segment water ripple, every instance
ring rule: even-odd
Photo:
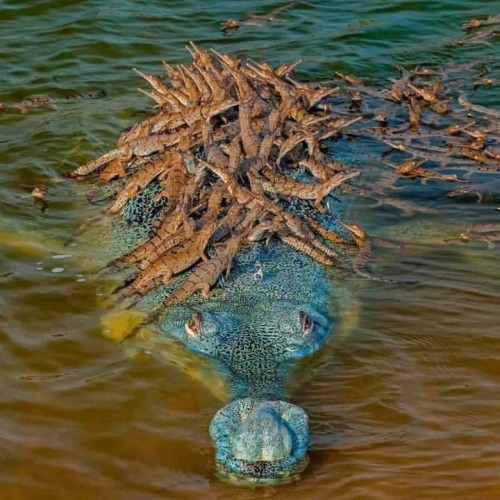
[[[416,285],[388,284],[355,280],[344,284],[359,296],[354,330],[341,338],[334,337],[317,357],[304,366],[308,381],[293,388],[293,400],[311,414],[311,464],[298,484],[249,491],[222,483],[214,474],[213,452],[206,429],[221,404],[207,387],[181,370],[172,349],[165,356],[150,356],[139,348],[130,352],[99,335],[98,285],[92,280],[76,281],[89,265],[82,256],[55,263],[51,255],[71,253],[65,245],[89,208],[85,195],[64,181],[53,180],[111,146],[120,132],[145,115],[151,104],[134,90],[143,83],[130,67],[161,74],[161,59],[176,63],[188,60],[184,45],[190,41],[277,64],[303,58],[298,74],[305,78],[331,78],[334,71],[354,72],[372,84],[385,84],[397,65],[450,65],[481,57],[498,58],[495,44],[455,48],[449,43],[464,35],[459,26],[470,17],[494,14],[492,2],[460,0],[309,2],[283,13],[278,21],[223,34],[218,23],[227,18],[244,19],[251,8],[262,14],[277,6],[273,1],[256,6],[229,0],[210,6],[193,1],[92,1],[68,4],[57,0],[3,0],[2,5],[2,36],[0,101],[13,105],[36,95],[62,96],[104,89],[105,99],[61,104],[54,109],[40,108],[23,115],[17,107],[0,110],[0,354],[2,361],[0,384],[0,497],[5,498],[112,498],[135,499],[186,498],[366,498],[498,498],[500,461],[498,383],[499,356],[498,313],[500,279],[497,248],[490,252],[483,244],[453,245],[442,242],[443,233],[455,228],[457,213],[469,222],[495,217],[491,208],[477,204],[449,204],[440,185],[417,199],[440,211],[438,216],[428,218],[434,233],[422,226],[425,217],[405,221],[397,209],[359,204],[359,217],[373,235],[404,241],[399,250],[376,250],[374,271],[385,276],[418,281]],[[29,190],[40,184],[49,186],[49,205],[44,215],[33,205]],[[493,106],[500,104],[497,86],[477,90],[473,101]],[[372,160],[380,154],[375,144],[369,144]]]

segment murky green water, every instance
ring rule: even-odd
[[[460,203],[443,197],[448,186],[432,184],[427,204],[440,211],[438,216],[403,218],[398,210],[361,203],[354,214],[375,236],[392,236],[395,227],[417,243],[399,250],[382,250],[375,261],[378,274],[418,279],[417,286],[353,281],[348,286],[359,293],[358,321],[349,335],[330,342],[310,366],[310,380],[295,392],[293,401],[307,410],[312,420],[311,464],[298,484],[255,491],[231,487],[217,480],[206,426],[222,402],[172,362],[144,348],[136,354],[100,336],[99,285],[88,276],[86,259],[63,244],[90,210],[84,194],[56,178],[111,146],[120,132],[147,111],[150,102],[134,89],[144,84],[131,70],[132,66],[159,73],[162,58],[174,63],[188,60],[184,46],[188,41],[275,63],[303,58],[299,73],[302,78],[330,78],[335,70],[355,73],[372,85],[385,85],[387,77],[395,75],[395,65],[447,65],[487,57],[492,71],[498,71],[498,40],[459,47],[450,43],[464,35],[459,26],[470,17],[497,14],[494,1],[312,1],[283,13],[277,21],[222,34],[217,23],[228,18],[244,19],[249,11],[267,12],[278,4],[226,1],[213,4],[192,1],[80,2],[2,0],[0,4],[0,102],[12,104],[37,95],[66,96],[70,94],[105,90],[106,98],[58,104],[57,109],[37,108],[24,115],[15,107],[0,112],[0,497],[5,499],[72,498],[130,499],[287,497],[292,498],[498,498],[500,494],[500,400],[498,390],[500,374],[499,285],[498,247],[490,251],[484,244],[443,244],[443,227],[457,221],[500,222],[494,204]],[[474,102],[498,108],[500,102],[498,84],[473,93]],[[47,209],[43,214],[28,195],[35,185],[49,185]],[[423,221],[434,229],[422,232]]]

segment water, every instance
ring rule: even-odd
[[[353,280],[348,284],[359,296],[358,313],[352,315],[353,331],[330,342],[310,365],[310,380],[295,391],[293,401],[307,410],[312,420],[311,464],[299,483],[281,487],[245,491],[217,480],[207,426],[222,402],[198,380],[147,348],[130,350],[100,335],[99,287],[89,274],[86,259],[60,243],[68,240],[87,211],[88,202],[59,176],[111,146],[121,131],[141,117],[150,102],[134,89],[143,84],[130,68],[161,73],[161,58],[173,63],[187,61],[187,41],[277,63],[303,58],[300,77],[330,78],[335,70],[355,73],[371,84],[384,85],[397,64],[447,65],[495,55],[499,43],[455,47],[450,42],[464,36],[459,25],[472,16],[496,15],[494,1],[314,1],[283,13],[278,21],[222,34],[217,23],[228,18],[244,19],[249,11],[267,12],[277,5],[267,1],[255,4],[226,0],[215,5],[193,1],[80,2],[1,0],[0,101],[12,104],[37,95],[59,96],[105,90],[106,99],[58,104],[57,109],[37,108],[24,115],[16,108],[0,111],[0,320],[0,498],[10,499],[77,499],[233,498],[287,497],[292,498],[496,498],[500,495],[499,348],[498,310],[500,277],[498,249],[488,250],[484,244],[447,245],[427,231],[414,248],[379,252],[377,273],[417,278],[419,285],[403,286]],[[491,204],[459,203],[441,197],[434,203],[454,220],[499,221]],[[401,222],[399,211],[384,207],[369,210],[362,202],[354,215],[373,233],[387,236]],[[499,105],[498,85],[475,93],[473,102],[494,107]],[[37,185],[49,185],[47,209],[43,214],[28,194]],[[410,219],[406,235],[415,237],[422,215]],[[435,227],[440,217],[430,218]]]

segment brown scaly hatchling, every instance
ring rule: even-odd
[[[265,227],[268,237],[276,236],[285,243],[326,265],[334,265],[339,253],[329,245],[343,244],[343,238],[313,219],[303,219],[282,206],[282,202],[300,198],[310,205],[311,213],[321,209],[321,201],[345,181],[359,175],[360,171],[346,168],[341,163],[332,161],[320,150],[323,141],[359,121],[361,117],[332,116],[316,110],[321,101],[339,90],[296,81],[289,75],[297,63],[282,65],[275,70],[265,63],[241,61],[232,56],[214,51],[203,51],[191,43],[188,49],[193,58],[193,64],[173,66],[164,63],[170,81],[134,70],[152,86],[146,93],[155,101],[155,113],[121,135],[115,148],[73,171],[71,177],[83,177],[98,174],[100,183],[116,182],[119,186],[107,213],[117,214],[133,199],[152,186],[158,186],[154,200],[164,204],[147,240],[109,264],[113,267],[133,265],[140,269],[126,281],[122,294],[142,296],[155,287],[169,283],[174,276],[180,276],[192,269],[188,279],[165,302],[170,304],[183,300],[197,291],[207,294],[224,271],[228,275],[233,257],[243,245],[252,245],[260,227]],[[291,177],[290,173],[299,168],[301,163],[312,178],[307,182]]]

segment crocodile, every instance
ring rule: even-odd
[[[231,276],[209,297],[195,296],[164,309],[156,324],[161,334],[176,338],[187,350],[209,357],[226,380],[229,402],[213,417],[209,430],[214,444],[216,465],[221,476],[229,480],[247,483],[269,484],[291,480],[303,471],[308,462],[309,420],[305,411],[288,401],[287,389],[294,366],[298,360],[315,352],[324,344],[337,322],[330,303],[334,297],[333,283],[324,266],[305,255],[278,241],[273,241],[268,244],[261,243],[240,252],[234,261]]]
[[[224,382],[223,398],[227,403],[215,415],[208,427],[215,451],[215,464],[218,475],[225,481],[241,485],[259,485],[282,484],[298,478],[309,462],[309,418],[305,410],[290,402],[289,386],[296,383],[293,379],[297,365],[301,359],[316,353],[339,327],[341,313],[340,304],[347,292],[335,286],[336,278],[342,273],[289,246],[278,238],[263,239],[240,249],[234,257],[229,278],[219,278],[216,288],[206,297],[197,293],[171,301],[177,295],[178,281],[150,290],[135,307],[146,315],[160,308],[160,312],[147,327],[149,338],[170,338],[190,352],[208,359]],[[111,218],[111,226],[106,218],[89,228],[85,238],[98,238],[103,245],[97,252],[102,257],[122,255],[141,241],[140,234],[147,234],[158,219],[160,201],[153,201],[159,186],[152,186],[127,204],[120,215]],[[335,221],[339,207],[332,202],[322,216],[322,222],[333,231],[348,233]],[[217,262],[217,249],[208,249],[209,262]],[[187,276],[187,283],[202,267],[204,262]],[[302,206],[293,207],[294,213],[300,214]],[[202,381],[210,387],[211,378]],[[220,397],[216,387],[210,389]],[[202,283],[198,277],[194,282]]]
[[[116,147],[70,172],[70,178],[97,177],[96,185],[114,198],[103,219],[112,222],[112,231],[101,231],[101,246],[114,252],[102,273],[117,272],[122,281],[111,297],[115,309],[139,308],[146,316],[140,325],[179,342],[187,350],[210,359],[226,379],[227,403],[212,419],[209,430],[214,445],[217,470],[226,479],[247,484],[274,484],[291,480],[300,474],[308,464],[309,420],[306,412],[289,401],[287,387],[298,361],[319,351],[339,324],[335,303],[340,293],[332,274],[352,270],[364,278],[371,278],[366,266],[373,253],[366,233],[360,225],[348,221],[336,194],[343,183],[358,176],[362,171],[344,165],[344,158],[331,159],[324,141],[336,142],[351,127],[358,128],[361,116],[335,114],[323,100],[338,90],[298,81],[290,76],[297,62],[273,68],[265,62],[245,61],[213,50],[205,51],[190,43],[192,65],[165,65],[169,83],[136,70],[153,88],[146,92],[154,99],[158,111],[119,136]],[[429,106],[435,99],[413,84],[400,95],[412,109]],[[395,199],[384,194],[378,203]],[[350,184],[348,191],[360,191]],[[425,127],[418,119],[414,126]]]
[[[329,276],[334,265],[355,247],[349,232],[339,222],[339,206],[330,195],[345,181],[359,175],[360,171],[337,164],[335,171],[319,146],[322,140],[358,121],[319,114],[313,106],[333,91],[303,84],[284,78],[294,65],[273,69],[265,63],[242,63],[231,56],[190,46],[193,65],[167,66],[172,86],[137,70],[153,87],[160,111],[121,136],[116,147],[70,172],[71,178],[98,177],[98,190],[111,192],[113,199],[102,220],[112,222],[112,229],[98,230],[102,246],[112,253],[102,274],[127,273],[112,295],[113,310],[133,307],[148,315],[142,325],[152,331],[176,340],[188,350],[210,359],[227,381],[227,404],[213,417],[209,430],[214,446],[217,471],[228,480],[254,484],[267,484],[288,481],[302,472],[308,463],[309,419],[305,411],[287,400],[290,375],[299,360],[321,349],[336,324],[332,303],[336,291]],[[297,168],[302,160],[309,170]]]
[[[54,109],[61,103],[70,103],[82,100],[89,100],[100,99],[106,96],[104,91],[97,91],[78,94],[70,94],[62,97],[58,97],[47,95],[27,98],[18,103],[10,103],[0,102],[0,110],[3,110],[7,108],[16,108],[20,109],[22,114],[28,114],[29,109],[37,107],[49,107]]]

